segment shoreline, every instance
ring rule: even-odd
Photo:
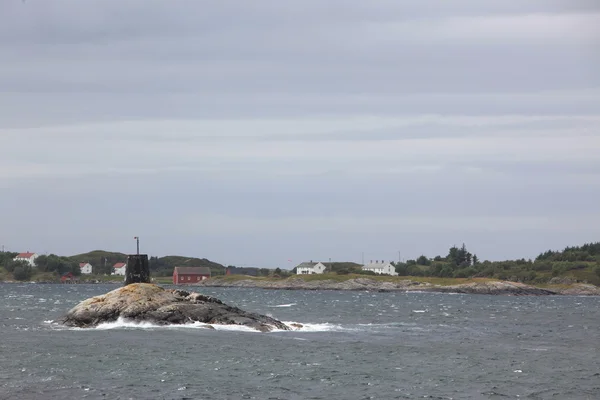
[[[523,296],[568,295],[583,296],[600,296],[600,287],[589,284],[577,283],[566,285],[558,285],[546,287],[538,287],[517,282],[488,280],[484,281],[475,281],[450,285],[442,285],[425,282],[419,282],[408,279],[397,281],[384,281],[360,277],[342,281],[335,281],[331,279],[305,281],[301,278],[290,278],[283,280],[276,280],[240,279],[236,280],[212,279],[190,286],[203,287],[231,287],[254,288],[277,290],[342,290],[351,291],[364,290],[382,292],[425,292],[463,294],[504,295]]]
[[[437,284],[429,282],[422,282],[409,279],[397,280],[386,280],[357,277],[344,280],[324,279],[314,279],[308,280],[298,277],[293,277],[285,279],[257,279],[252,277],[231,279],[224,279],[219,277],[206,280],[198,283],[182,285],[174,285],[181,287],[214,287],[237,288],[255,288],[267,290],[313,290],[358,291],[393,292],[407,293],[411,292],[432,293],[465,294],[528,296],[566,295],[579,296],[600,296],[600,287],[585,283],[575,283],[559,285],[548,285],[541,287],[516,282],[491,280],[468,280],[464,283],[448,284]],[[119,285],[124,281],[95,281],[72,283],[64,283],[52,281],[0,281],[0,283],[17,284],[54,284],[63,285],[96,284]],[[159,279],[152,282],[159,285],[173,285],[168,282],[163,282]]]

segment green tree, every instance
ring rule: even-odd
[[[400,276],[407,276],[407,264],[403,263],[396,263],[395,268],[395,272]]]
[[[66,257],[58,256],[54,254],[47,255],[49,256],[43,255],[39,256],[36,260],[37,269],[44,272],[54,272],[60,275],[70,272],[77,276],[81,274],[79,266],[77,262],[73,261]]]
[[[31,279],[32,273],[33,273],[32,268],[28,263],[24,263],[24,264],[16,266],[13,272],[13,276],[15,280],[22,281],[26,281]]]
[[[0,252],[0,266],[6,267],[6,265],[10,262],[12,262],[14,258],[19,253],[9,252]]]
[[[421,255],[416,261],[416,264],[420,265],[427,266],[431,264],[431,262],[425,255]]]
[[[18,268],[26,269],[26,267],[32,268],[31,267],[27,261],[19,260],[16,261],[11,259],[11,260],[6,261],[6,263],[4,266],[5,270],[9,272],[14,273],[15,269]]]
[[[452,262],[454,266],[465,267],[472,265],[472,255],[467,249],[465,244],[463,243],[461,249],[454,246],[449,249],[448,259]]]
[[[424,275],[423,271],[415,264],[412,264],[407,267],[407,275],[410,276],[424,276]]]

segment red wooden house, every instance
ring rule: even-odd
[[[68,272],[63,275],[60,277],[61,283],[75,283],[80,279],[70,272]]]
[[[211,272],[210,268],[206,267],[175,267],[173,274],[173,284],[189,284],[196,283],[211,277]]]

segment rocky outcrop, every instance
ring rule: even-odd
[[[564,295],[585,296],[600,296],[600,287],[589,284],[577,283],[579,284],[573,284],[566,287],[562,287],[555,290],[560,294]]]
[[[476,282],[464,284],[448,286],[443,286],[435,287],[433,291],[440,292],[453,293],[476,294],[499,295],[513,295],[517,296],[528,295],[553,295],[558,294],[554,291],[535,287],[516,282],[494,281],[487,282]]]
[[[251,279],[237,280],[233,281],[220,279],[211,279],[200,282],[199,285],[203,286],[218,287],[245,287],[269,289],[298,290],[361,290],[384,291],[422,290],[434,286],[428,283],[422,283],[409,280],[395,281],[381,281],[368,278],[359,278],[342,281],[337,281],[329,279],[305,281],[303,278],[290,278],[282,280],[255,280]]]
[[[389,281],[384,281],[367,278],[357,278],[344,281],[324,280],[312,280],[306,281],[301,278],[289,278],[282,280],[258,280],[248,279],[232,281],[221,279],[212,279],[204,281],[200,285],[207,286],[234,287],[252,287],[268,289],[303,290],[365,290],[385,292],[390,291],[399,291],[408,292],[412,291],[431,292],[472,294],[505,295],[551,295],[562,294],[555,290],[544,289],[516,282],[494,281],[470,282],[470,283],[448,286],[436,285],[429,283],[409,280]]]
[[[114,290],[106,294],[90,298],[81,302],[69,311],[61,320],[64,325],[83,328],[94,327],[102,323],[115,321],[119,318],[141,322],[141,321],[159,324],[182,324],[198,322],[209,324],[240,325],[252,328],[262,332],[270,331],[274,328],[284,330],[290,329],[287,325],[270,317],[254,313],[244,311],[238,308],[226,305],[216,298],[182,290],[166,290],[154,284],[142,283],[134,283]]]

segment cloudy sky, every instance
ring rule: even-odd
[[[96,249],[135,252],[134,235],[141,236],[141,250],[152,255],[188,255],[236,265],[290,268],[304,260],[398,259],[446,253],[449,246],[464,243],[482,259],[530,258],[545,250],[600,240],[600,3],[592,0],[485,1],[311,0],[293,1],[1,0],[0,13],[0,241],[8,250],[71,255]]]

